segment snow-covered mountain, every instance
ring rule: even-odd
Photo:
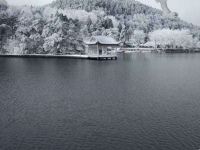
[[[0,39],[1,53],[23,54],[28,53],[41,53],[45,54],[49,53],[56,54],[64,54],[74,52],[79,53],[83,52],[84,48],[83,40],[93,35],[106,35],[111,36],[118,40],[122,41],[125,43],[133,43],[142,44],[151,40],[152,32],[164,29],[172,30],[176,30],[185,34],[178,34],[182,36],[190,33],[190,41],[198,43],[200,39],[200,28],[190,23],[188,23],[182,20],[177,16],[167,16],[157,9],[145,5],[139,2],[132,0],[60,0],[56,0],[50,4],[42,7],[32,7],[28,6],[18,7],[4,7],[4,9],[0,11]],[[0,0],[2,3],[7,5],[4,0]],[[178,32],[169,32],[173,34]],[[4,5],[0,5],[0,7]]]

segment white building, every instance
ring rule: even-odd
[[[119,47],[120,42],[118,42],[114,39],[112,37],[104,36],[93,36],[87,41],[85,41],[86,47],[86,54],[87,54],[89,58],[100,59],[116,59],[117,57],[117,52],[116,52],[118,47]]]

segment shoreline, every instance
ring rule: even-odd
[[[128,53],[137,52],[135,53],[146,52],[153,52],[157,53],[158,52],[169,53],[173,54],[174,53],[200,53],[200,49],[199,48],[191,49],[187,49],[173,48],[175,49],[169,48],[165,49],[159,48],[122,48],[123,52]]]
[[[100,60],[117,60],[117,55],[103,55],[95,56],[81,55],[75,54],[71,55],[73,54],[65,55],[60,55],[44,54],[0,54],[0,57],[10,57],[23,58],[21,57],[26,58],[61,58],[76,59],[85,59]]]
[[[35,58],[33,57],[42,58],[66,58],[81,59],[86,59],[90,58],[86,55],[59,55],[45,54],[0,54],[0,57],[26,57],[24,58],[28,57],[26,58],[30,57]]]
[[[94,56],[94,57],[86,55],[76,54],[59,55],[49,54],[0,54],[0,57],[16,57],[21,58],[19,57],[28,58],[61,58],[78,59],[106,59],[110,58],[113,59],[111,58],[117,59],[117,56],[113,57],[115,56]],[[163,51],[164,53],[169,54],[173,54],[177,53],[178,54],[183,53],[187,54],[190,53],[200,53],[200,50],[196,50],[190,51],[186,49],[185,50],[175,49],[177,50],[171,49],[167,49]],[[146,50],[150,52],[155,52],[157,51],[150,48],[142,48],[138,49],[134,48],[123,48],[124,51],[122,52],[127,53],[131,50]],[[131,52],[135,52],[137,51],[133,51]]]

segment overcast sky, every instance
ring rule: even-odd
[[[200,0],[168,0],[168,4],[170,9],[173,11],[178,12],[180,17],[185,20],[194,24],[199,25],[200,25]],[[54,0],[7,0],[8,3],[12,5],[25,5],[23,4],[32,5],[42,5],[50,3],[50,2]],[[151,6],[153,7],[160,8],[160,5],[153,0],[137,0],[139,1],[146,4]]]

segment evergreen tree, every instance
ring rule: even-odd
[[[119,33],[121,33],[122,29],[123,28],[121,23],[119,23],[118,28]]]

